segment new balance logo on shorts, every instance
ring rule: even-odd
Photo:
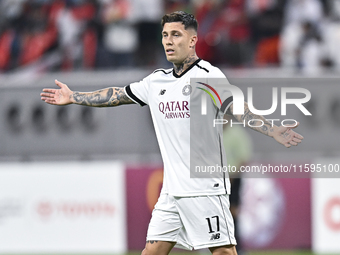
[[[160,95],[164,95],[166,91],[165,89],[162,89],[159,94]]]
[[[212,234],[211,238],[209,239],[212,240],[216,240],[220,238],[220,233],[215,233],[217,234]]]

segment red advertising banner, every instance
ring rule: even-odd
[[[312,178],[312,188],[311,186],[312,194],[312,249],[315,254],[340,254],[340,187],[340,158],[320,158],[313,160],[313,165],[321,167],[324,172],[337,174],[338,178]]]
[[[145,246],[147,230],[153,208],[159,196],[163,180],[163,168],[160,166],[151,166],[128,166],[126,172],[126,186],[127,212],[128,250],[142,250]]]

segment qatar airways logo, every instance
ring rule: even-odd
[[[160,102],[158,107],[160,112],[163,114],[165,119],[179,119],[190,118],[189,102],[187,101],[170,101],[166,102]]]
[[[230,84],[227,80],[223,80],[223,82],[219,82],[218,86],[212,86],[203,82],[196,82],[199,84],[197,88],[205,92],[201,94],[201,115],[207,115],[207,98],[210,96],[216,107],[220,109],[224,114],[231,103],[233,103],[233,115],[244,115],[244,106],[245,98],[243,93],[240,88]],[[281,87],[281,115],[284,116],[287,114],[287,104],[295,105],[304,115],[309,116],[313,115],[302,105],[311,99],[311,95],[310,91],[304,88],[290,87]],[[276,87],[272,88],[272,104],[269,109],[263,110],[256,109],[253,103],[253,88],[249,87],[247,89],[247,101],[249,109],[254,115],[269,115],[275,112],[278,106],[278,88]],[[267,119],[273,126],[275,122],[280,121],[283,126],[290,127],[294,127],[299,123],[293,119],[286,119],[282,120],[278,119]],[[227,124],[229,120],[221,119],[214,119],[213,125],[214,127],[219,124]],[[222,91],[228,91],[228,98],[223,101],[222,100],[220,95]],[[304,96],[301,98],[287,98],[287,95],[292,93]],[[250,123],[236,123],[252,126],[253,120],[261,122],[263,126],[264,124],[262,120],[253,119],[248,121]],[[296,124],[286,124],[286,122],[293,122]],[[220,90],[220,94],[216,92]],[[232,120],[230,120],[231,124],[232,126]],[[230,97],[231,93],[232,97]]]

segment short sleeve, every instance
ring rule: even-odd
[[[227,79],[225,75],[219,68],[215,67],[213,67],[209,73],[209,78],[223,78]]]
[[[125,92],[128,97],[133,101],[141,106],[144,106],[148,104],[148,98],[150,82],[150,77],[148,76],[139,82],[135,82],[125,87]]]

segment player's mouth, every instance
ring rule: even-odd
[[[174,50],[172,49],[167,49],[166,52],[169,56],[170,55],[174,54]]]

